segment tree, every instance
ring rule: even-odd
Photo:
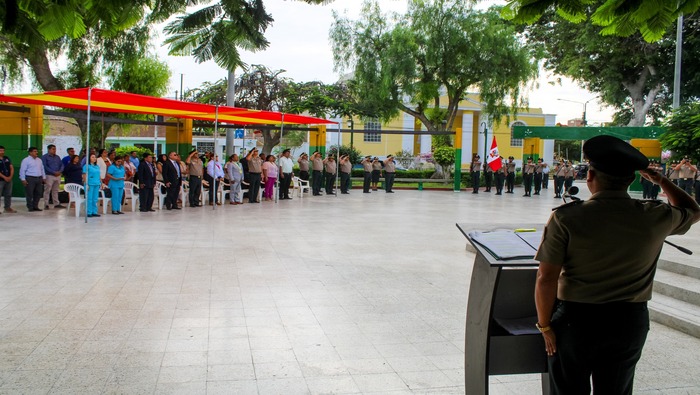
[[[356,164],[360,163],[362,159],[362,155],[360,151],[358,151],[356,147],[352,147],[352,148],[348,145],[340,145],[340,155],[338,155],[338,145],[332,145],[327,152],[328,155],[332,155],[338,158],[341,156],[348,155],[351,163]]]
[[[526,39],[541,50],[544,55],[546,68],[558,74],[568,76],[590,91],[597,93],[602,101],[618,109],[617,124],[623,123],[629,126],[643,126],[651,113],[653,119],[659,120],[670,107],[671,97],[670,92],[673,80],[673,63],[668,60],[673,59],[675,48],[675,35],[671,31],[660,41],[650,44],[637,35],[626,37],[600,35],[601,28],[590,23],[572,23],[552,12],[548,12],[535,23],[524,27]],[[684,24],[684,29],[689,33],[686,39],[683,76],[688,78],[682,88],[683,98],[697,97],[700,92],[698,79],[695,75],[699,70],[695,59],[700,52],[695,31],[698,25],[697,18],[689,18]]]
[[[700,0],[670,0],[666,1],[650,0],[540,0],[509,0],[502,13],[505,18],[510,19],[517,23],[533,23],[546,14],[555,10],[559,16],[573,23],[579,23],[585,21],[591,21],[594,25],[603,27],[599,30],[599,35],[615,35],[623,37],[630,37],[638,31],[647,42],[654,42],[662,39],[670,27],[674,25],[679,15],[692,14],[700,8]]]
[[[450,171],[451,167],[455,162],[455,150],[453,147],[445,146],[434,148],[433,153],[433,159],[442,169],[442,173],[440,173],[444,175],[444,178],[448,178]],[[436,168],[436,175],[438,172]]]
[[[687,154],[695,163],[700,160],[700,102],[697,101],[684,104],[674,111],[668,119],[666,123],[666,132],[660,137],[660,141],[664,150],[670,150],[674,153],[673,157],[678,159]]]
[[[537,70],[536,64],[527,48],[519,41],[514,28],[501,19],[496,8],[483,12],[475,11],[460,0],[410,0],[408,13],[403,16],[382,14],[377,2],[365,1],[361,19],[355,22],[335,14],[330,33],[336,69],[340,71],[350,70],[358,91],[359,101],[370,107],[380,109],[385,121],[402,111],[419,119],[429,131],[452,129],[457,114],[459,102],[465,98],[469,89],[478,88],[485,111],[496,122],[522,104],[521,88],[536,76]],[[446,94],[448,99],[446,107],[440,107],[439,97]]]

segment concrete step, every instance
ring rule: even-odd
[[[697,267],[681,263],[674,262],[665,260],[659,260],[657,266],[658,268],[666,271],[675,273],[694,278],[700,280],[700,267]]]
[[[700,306],[681,301],[658,293],[654,293],[651,300],[648,304],[651,320],[695,337],[700,339]]]
[[[700,280],[692,277],[660,269],[657,269],[654,284],[654,291],[659,294],[674,298],[687,303],[693,304],[700,307]]]

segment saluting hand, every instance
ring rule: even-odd
[[[660,184],[663,177],[659,172],[652,168],[648,168],[644,170],[640,170],[640,174],[646,179],[650,181],[655,184]]]

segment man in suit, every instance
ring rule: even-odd
[[[153,163],[153,156],[149,153],[145,153],[143,156],[143,160],[141,161],[137,170],[137,177],[139,184],[139,197],[140,211],[143,212],[155,211],[152,207],[154,199],[154,189],[156,181],[156,169]]]
[[[167,210],[180,209],[177,204],[177,200],[180,192],[181,176],[181,172],[176,152],[173,151],[168,154],[168,160],[163,165],[163,180],[167,189],[167,194],[165,200],[165,206]]]

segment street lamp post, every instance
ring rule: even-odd
[[[487,123],[484,121],[480,123],[483,128],[484,138],[484,160],[487,160],[488,156],[488,149],[487,132],[488,134]]]
[[[352,152],[354,145],[354,121],[351,117],[348,121],[348,125],[350,129],[350,148]]]
[[[563,99],[559,98],[556,100],[575,103],[583,105],[582,122],[583,127],[587,127],[588,122],[587,121],[587,104],[596,98],[597,97],[594,97],[584,102],[576,101],[567,99]],[[581,143],[580,162],[583,162],[584,159],[583,154],[583,146],[584,142],[582,139]],[[568,152],[567,155],[568,157]]]

